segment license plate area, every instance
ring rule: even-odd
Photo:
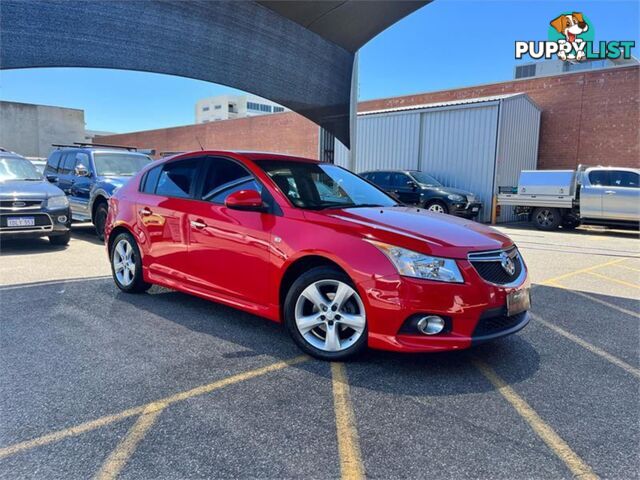
[[[7,219],[7,227],[26,227],[35,226],[35,217],[11,217]]]
[[[508,316],[516,315],[525,311],[529,310],[531,306],[530,293],[530,288],[525,288],[518,290],[514,291],[507,295],[507,308]]]

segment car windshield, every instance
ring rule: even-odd
[[[97,175],[102,176],[131,176],[135,174],[146,165],[152,161],[150,157],[141,154],[129,153],[110,152],[108,153],[94,153],[94,161]]]
[[[431,176],[423,172],[410,172],[410,175],[420,184],[427,186],[443,186],[440,182]]]
[[[42,175],[38,172],[30,161],[17,157],[0,157],[0,181],[30,180],[33,181],[42,180]]]
[[[346,170],[331,164],[295,162],[290,161],[270,160],[262,160],[256,162],[273,180],[282,192],[286,195],[293,205],[300,208],[316,210],[334,208],[350,208],[371,206],[380,207],[396,206],[397,202],[387,195],[356,175]]]

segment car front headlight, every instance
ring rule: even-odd
[[[461,202],[465,201],[465,197],[461,195],[455,194],[450,194],[452,195],[448,195],[448,199],[455,202]]]
[[[63,195],[49,197],[46,205],[48,209],[55,209],[68,208],[69,202],[67,196]]]
[[[417,278],[452,283],[464,283],[464,280],[455,260],[430,256],[399,247],[379,242],[366,240],[370,243],[382,251],[396,268],[400,275]]]

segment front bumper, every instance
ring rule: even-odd
[[[0,213],[0,236],[3,238],[37,238],[47,236],[53,236],[64,235],[70,230],[71,220],[71,212],[70,208],[52,210],[46,209],[23,211],[16,211]],[[17,217],[33,217],[35,220],[35,226],[8,226],[8,219]]]
[[[478,202],[474,202],[472,203],[457,203],[451,204],[449,213],[456,216],[467,218],[473,218],[477,217],[482,209],[482,203]]]
[[[510,317],[506,315],[507,296],[512,292],[530,286],[526,273],[518,285],[508,287],[491,284],[482,279],[468,261],[459,260],[458,264],[465,279],[464,284],[453,284],[402,277],[398,275],[377,278],[359,286],[366,292],[367,314],[369,329],[368,343],[371,348],[407,352],[429,352],[465,349],[474,345],[513,334],[526,326],[530,316],[525,312]],[[406,324],[419,315],[437,315],[444,318],[447,326],[442,333],[428,336],[406,328]]]

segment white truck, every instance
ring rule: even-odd
[[[572,229],[582,224],[589,224],[638,229],[640,222],[640,191],[639,184],[640,170],[632,168],[604,167],[591,167],[579,166],[577,170],[526,170],[521,172],[517,187],[499,187],[498,206],[514,206],[516,215],[526,215],[540,230],[554,230],[561,226],[567,229]]]

